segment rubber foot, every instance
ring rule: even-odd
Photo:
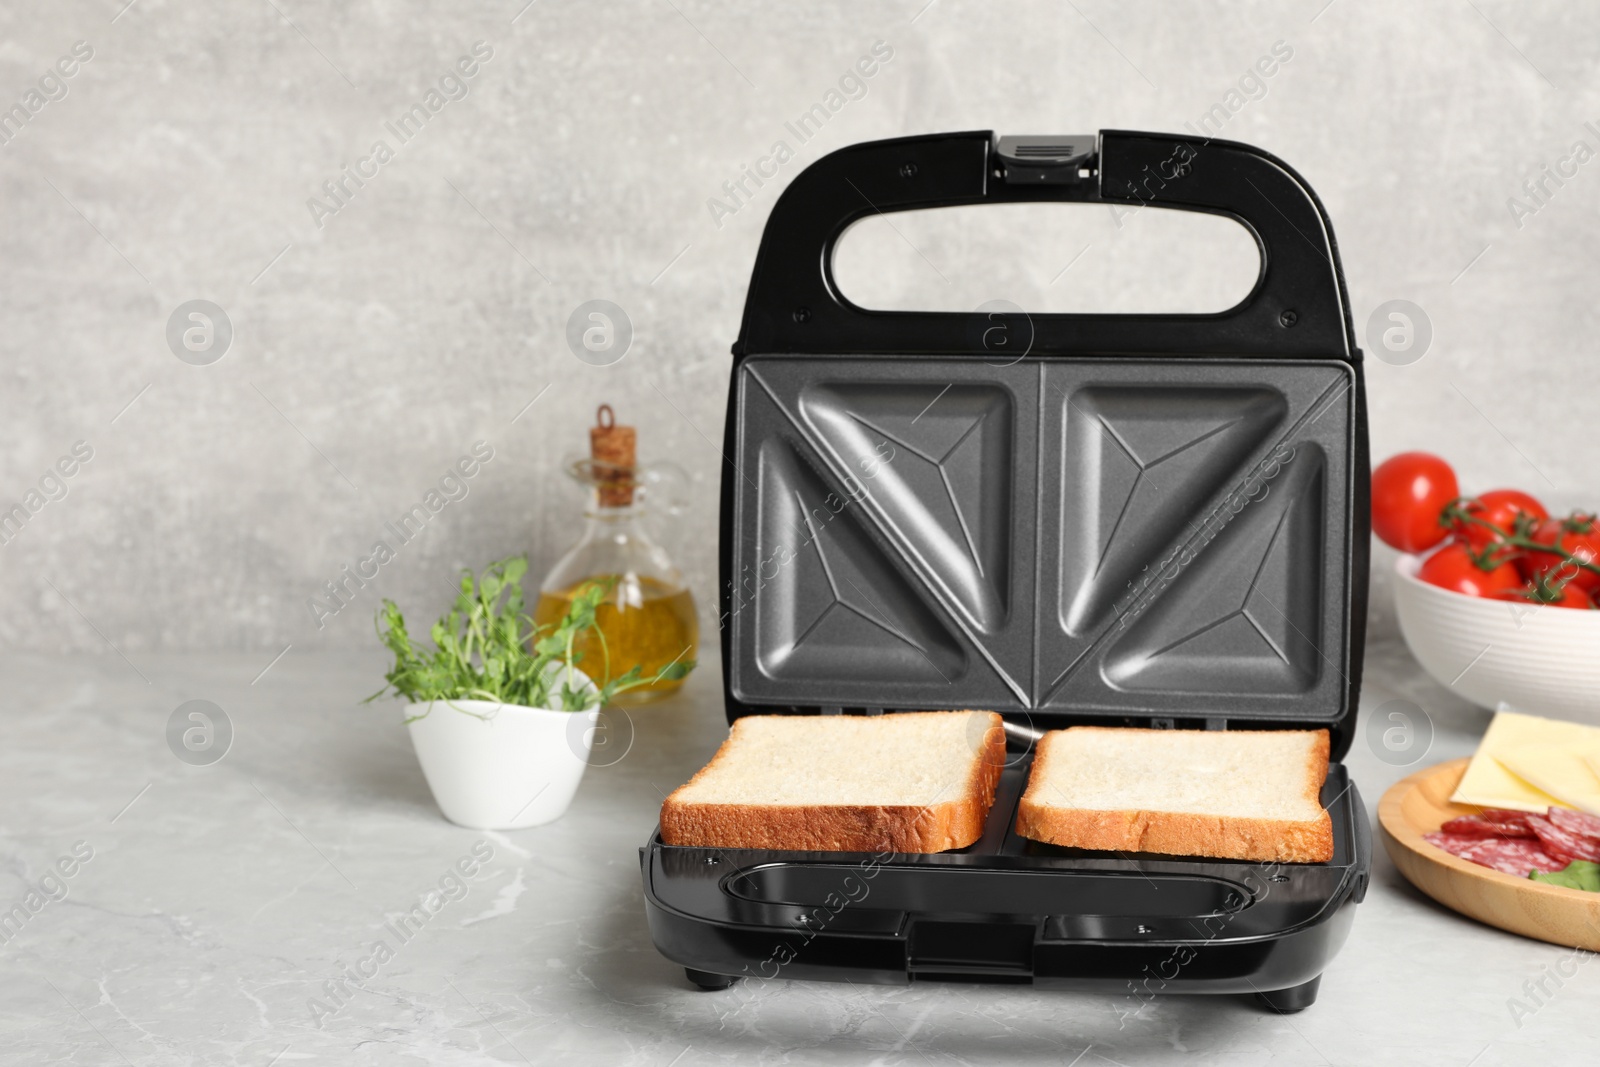
[[[690,982],[703,991],[720,991],[731,987],[735,979],[730,976],[685,967],[685,974]]]
[[[1295,987],[1256,994],[1257,1000],[1279,1014],[1292,1014],[1303,1010],[1312,1005],[1317,998],[1321,977],[1320,975],[1310,981]]]

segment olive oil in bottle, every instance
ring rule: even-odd
[[[602,682],[637,664],[647,679],[671,663],[694,659],[698,638],[698,620],[694,600],[686,588],[676,588],[658,578],[633,575],[603,575],[616,582],[596,612],[597,627],[604,640],[588,630],[573,645],[582,658],[580,665],[588,675]],[[583,581],[567,589],[541,593],[534,615],[536,625],[556,624],[569,610],[573,594]],[[643,703],[679,689],[683,679],[663,681],[624,692],[616,698],[618,703]]]

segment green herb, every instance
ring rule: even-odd
[[[580,685],[574,670],[583,656],[574,650],[574,642],[585,629],[595,629],[606,661],[603,676],[610,676],[609,651],[596,622],[596,611],[617,580],[587,581],[574,593],[568,613],[556,624],[537,628],[525,611],[521,581],[527,570],[526,558],[515,557],[489,564],[479,578],[464,570],[454,607],[430,629],[434,649],[418,648],[413,642],[397,604],[385,598],[375,620],[380,640],[395,656],[394,666],[385,675],[388,685],[367,699],[368,703],[391,691],[413,703],[459,700],[479,700],[511,705],[579,711],[607,704],[619,693],[661,681],[682,680],[695,665],[693,661],[671,662],[646,679],[638,665],[603,684]]]
[[[1531,871],[1528,877],[1532,880],[1545,883],[1594,892],[1600,892],[1600,864],[1582,860],[1575,860],[1570,862],[1566,868],[1557,872]]]

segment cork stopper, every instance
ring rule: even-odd
[[[633,478],[636,461],[636,433],[633,427],[616,424],[614,413],[609,404],[601,404],[597,412],[597,424],[590,428],[591,456],[600,505],[610,507],[627,506],[633,502]]]

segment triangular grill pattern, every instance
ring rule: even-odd
[[[930,562],[974,630],[991,633],[1004,623],[1009,606],[1012,462],[1011,402],[1005,391],[991,386],[951,384],[918,387],[834,384],[807,390],[801,401],[805,416],[903,543]]]
[[[1067,541],[1078,549],[1063,554],[1061,625],[1070,634],[1085,634],[1102,624],[1132,581],[1192,524],[1201,504],[1239,474],[1238,467],[1282,420],[1286,409],[1281,393],[1265,389],[1090,388],[1078,391],[1068,402],[1066,454],[1083,457],[1065,466],[1062,527],[1079,531]]]
[[[1160,610],[1138,616],[1110,648],[1105,659],[1105,678],[1120,689],[1136,691],[1271,693],[1292,694],[1306,691],[1316,682],[1321,668],[1319,560],[1322,552],[1323,458],[1319,450],[1304,448],[1288,461],[1260,498],[1250,502],[1162,593]]]
[[[966,656],[955,636],[935,622],[926,606],[861,528],[853,512],[861,506],[825,488],[816,474],[800,463],[788,446],[772,440],[763,445],[760,535],[765,560],[753,579],[758,610],[758,656],[763,673],[776,679],[858,681],[952,682],[965,673]]]

